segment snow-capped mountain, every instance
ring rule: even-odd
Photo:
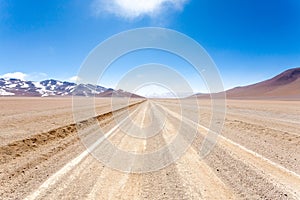
[[[12,78],[8,79],[0,78],[0,96],[35,96],[39,97],[54,96],[70,96],[74,95],[79,96],[99,96],[99,97],[103,96],[107,97],[107,94],[118,94],[115,96],[126,96],[139,97],[139,96],[126,92],[120,90],[116,91],[110,88],[106,88],[101,86],[89,84],[80,84],[78,85],[74,83],[64,81],[60,81],[51,79],[52,80],[46,80],[38,82],[30,81],[26,81],[18,79],[14,79]]]

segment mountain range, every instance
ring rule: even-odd
[[[38,82],[21,80],[12,78],[8,79],[4,78],[0,78],[0,96],[18,96],[39,97],[54,96],[52,97],[63,96],[85,96],[108,97],[114,96],[117,97],[126,97],[143,98],[141,96],[121,90],[115,90],[111,88],[106,88],[98,85],[86,84],[78,84],[70,82],[55,80],[51,79]],[[300,99],[300,68],[294,68],[285,71],[270,79],[252,85],[237,87],[225,91],[227,99]],[[210,94],[199,94],[192,95],[192,97],[203,98],[210,98]]]
[[[38,82],[32,81],[28,81],[17,79],[12,78],[8,79],[0,78],[0,96],[16,96],[39,97],[45,97],[50,96],[55,97],[60,96],[88,96],[105,97],[109,97],[113,96],[118,97],[125,97],[142,98],[141,96],[134,94],[121,90],[115,90],[110,88],[106,88],[98,85],[86,84],[79,84],[63,81],[55,80],[51,79]]]

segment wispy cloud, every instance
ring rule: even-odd
[[[164,11],[168,9],[168,11],[173,10],[179,11],[183,10],[184,6],[189,0],[94,0],[92,6],[95,14],[100,15],[104,13],[109,13],[122,18],[129,19],[133,19],[145,16],[156,17]]]
[[[39,81],[47,78],[48,76],[47,74],[43,73],[36,72],[28,74],[21,72],[11,72],[13,73],[8,73],[1,75],[0,74],[0,78],[8,79],[13,78],[22,80]]]
[[[72,82],[76,82],[80,81],[80,78],[78,76],[75,76],[71,77],[67,80]]]
[[[15,72],[11,73],[7,73],[2,75],[0,75],[0,78],[4,78],[6,79],[13,78],[23,80],[27,80],[25,79],[29,76],[27,74],[20,72]]]

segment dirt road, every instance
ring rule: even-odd
[[[296,108],[299,102],[289,102],[281,103],[282,108],[273,107],[274,103],[264,103],[264,107],[258,102],[229,102],[223,132],[217,138],[217,144],[208,156],[201,160],[198,154],[199,148],[207,134],[211,115],[209,106],[206,102],[200,105],[201,109],[200,124],[186,117],[181,117],[180,108],[175,100],[148,100],[132,104],[132,106],[117,110],[114,115],[110,112],[103,113],[92,119],[83,121],[80,125],[68,124],[42,133],[30,134],[25,139],[9,140],[0,147],[1,160],[0,165],[0,199],[7,199],[300,199],[300,149],[299,112]],[[175,139],[183,123],[186,133],[196,127],[197,133],[195,140],[178,159],[177,150],[170,145]],[[115,147],[131,154],[140,155],[156,152],[160,149],[167,147],[165,152],[152,160],[141,160],[136,157],[126,159],[107,146],[106,141],[110,142]],[[147,133],[156,132],[146,139],[134,137],[128,133],[144,136],[146,133],[140,133],[136,127],[148,128]],[[103,164],[89,152],[105,157],[107,162]],[[191,109],[187,112],[194,112],[187,99],[182,109]],[[99,127],[93,125],[96,121],[102,129],[104,134],[100,137],[97,131]],[[128,172],[124,172],[107,166],[108,165],[126,168]],[[150,169],[145,173],[130,173],[143,168]],[[151,170],[163,162],[166,166],[158,170]],[[183,143],[187,141],[184,134],[179,136]],[[154,123],[156,127],[163,124],[162,128],[151,127]],[[123,120],[114,120],[113,116]],[[78,127],[82,132],[78,136]],[[89,147],[89,151],[85,147],[82,142]],[[173,159],[174,163],[167,163]]]

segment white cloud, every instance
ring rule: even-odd
[[[78,76],[75,76],[71,77],[67,80],[72,82],[76,82],[80,81],[80,78]]]
[[[39,81],[44,80],[48,78],[48,75],[45,73],[37,72],[32,73],[28,74],[26,78],[28,79],[26,80],[35,81]]]
[[[20,72],[14,72],[12,73],[8,73],[1,75],[0,74],[0,78],[4,78],[7,79],[12,78],[24,80],[28,77],[28,75],[24,73]]]
[[[182,10],[184,6],[188,1],[189,0],[94,0],[94,1],[93,5],[92,5],[96,15],[99,15],[103,13],[103,12],[107,12],[115,15],[119,17],[122,17],[128,19],[132,19],[137,18],[143,16],[147,16],[154,17],[161,13],[164,9]]]
[[[28,74],[21,72],[11,72],[13,73],[8,73],[1,75],[0,74],[0,78],[8,79],[13,78],[22,80],[35,81],[40,81],[45,79],[49,76],[47,74],[43,73],[35,72]]]

